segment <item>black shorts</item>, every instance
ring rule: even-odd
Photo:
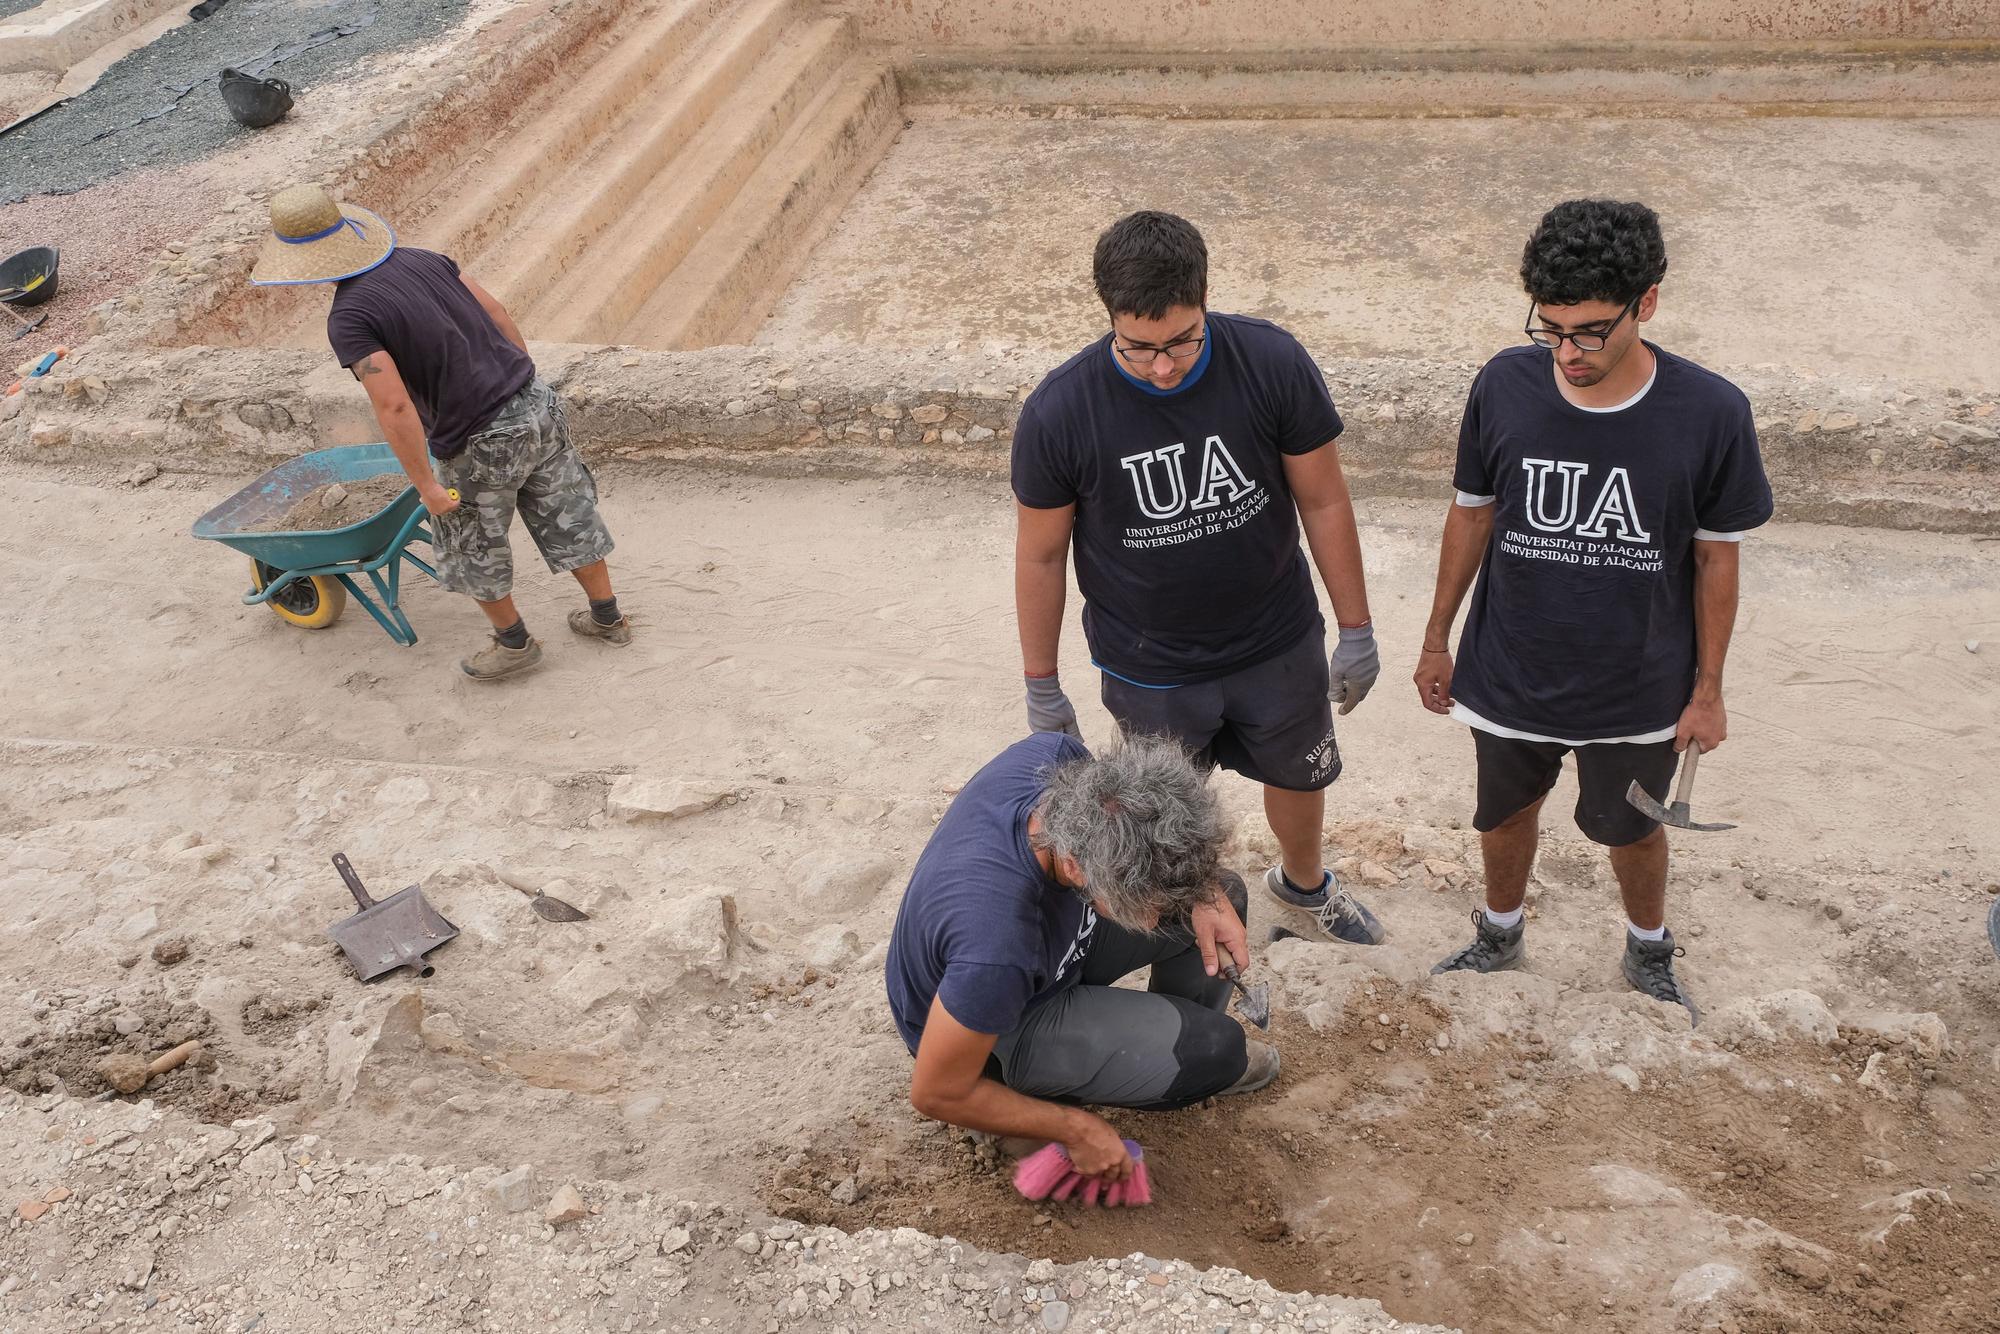
[[[1648,836],[1658,823],[1632,806],[1625,795],[1633,780],[1663,804],[1678,762],[1673,739],[1641,743],[1596,743],[1573,747],[1561,743],[1531,741],[1498,736],[1475,727],[1471,729],[1477,755],[1477,802],[1473,823],[1476,830],[1487,833],[1548,794],[1557,780],[1564,754],[1574,748],[1580,793],[1574,814],[1577,826],[1591,841],[1610,847],[1626,846]]]
[[[1304,635],[1297,644],[1277,656],[1214,681],[1162,689],[1136,685],[1104,672],[1102,679],[1101,700],[1126,735],[1161,735],[1179,741],[1205,770],[1217,764],[1267,787],[1312,792],[1329,786],[1340,774],[1341,763],[1335,740],[1324,629]]]

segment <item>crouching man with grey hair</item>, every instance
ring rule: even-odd
[[[1064,733],[1039,733],[1010,747],[969,781],[953,802],[918,861],[898,915],[885,967],[889,999],[899,1031],[916,1060],[910,1100],[919,1113],[969,1129],[1063,1143],[1080,1173],[1110,1182],[1127,1178],[1132,1167],[1117,1130],[1081,1105],[1172,1110],[1214,1095],[1261,1089],[1279,1072],[1276,1048],[1250,1040],[1224,1009],[1232,988],[1218,973],[1219,951],[1247,966],[1246,897],[1242,879],[1219,868],[1220,819],[1204,776],[1174,742],[1141,737],[1095,756]],[[1148,991],[1114,987],[1116,980],[1151,965]]]

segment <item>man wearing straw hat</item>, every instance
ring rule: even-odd
[[[572,572],[591,604],[568,617],[574,633],[619,646],[631,642],[630,626],[619,610],[606,563],[613,541],[598,512],[594,479],[570,440],[565,405],[538,377],[520,331],[502,305],[443,255],[398,245],[388,224],[367,209],[339,205],[318,186],[300,185],[278,193],[269,205],[273,229],[251,275],[256,286],[336,283],[327,333],[337,358],[364,387],[385,437],[432,515],[441,585],[473,596],[493,626],[493,643],[461,661],[467,676],[490,681],[528,670],[541,659],[541,645],[529,635],[511,594],[514,567],[507,533],[516,509],[552,572]]]

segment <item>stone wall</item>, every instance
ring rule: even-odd
[[[734,347],[679,353],[538,344],[537,363],[569,399],[578,442],[590,456],[640,466],[665,460],[777,474],[926,472],[1003,478],[1019,402],[1048,368],[1024,354],[990,358],[893,356],[863,348],[835,349],[805,357],[774,349]],[[318,350],[248,349],[217,357],[212,349],[137,350],[89,348],[0,407],[0,456],[118,472],[151,468],[248,477],[308,448],[376,439],[378,434],[360,388]],[[1791,519],[1958,532],[2000,532],[2000,404],[1960,391],[1830,382],[1788,373],[1740,369],[1729,372],[1751,397],[1781,516]],[[1340,444],[1354,489],[1360,494],[1447,498],[1460,409],[1475,366],[1420,360],[1326,361],[1325,373],[1349,426]]]

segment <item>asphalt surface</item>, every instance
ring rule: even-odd
[[[303,91],[338,80],[343,72],[368,56],[430,40],[460,22],[466,11],[466,0],[231,0],[209,19],[188,23],[113,65],[93,88],[0,139],[0,205],[44,193],[69,194],[137,167],[170,165],[202,158],[255,131],[240,126],[228,115],[215,82],[225,66],[249,70],[318,34],[349,25],[363,26],[270,66],[268,73]],[[142,118],[171,105],[175,109],[139,124]]]

